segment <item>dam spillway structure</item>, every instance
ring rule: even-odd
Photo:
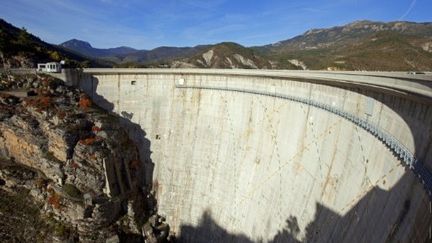
[[[68,81],[84,89],[98,105],[123,117],[130,124],[129,135],[139,143],[148,174],[144,180],[155,189],[159,214],[164,215],[180,242],[427,242],[431,239],[432,155],[432,77],[430,73],[416,75],[399,72],[349,72],[165,69],[84,69],[82,73],[67,75]]]

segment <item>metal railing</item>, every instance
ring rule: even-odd
[[[36,74],[37,72],[38,71],[34,68],[0,68],[0,73],[8,73],[20,75],[29,74]]]
[[[225,87],[208,86],[182,85],[176,84],[176,88],[213,90],[237,92],[274,97],[288,100],[308,105],[330,112],[348,120],[370,133],[383,142],[386,146],[399,160],[403,162],[403,165],[409,167],[420,180],[429,196],[432,200],[432,173],[426,168],[422,162],[418,161],[414,154],[393,136],[387,132],[383,131],[379,126],[372,123],[351,113],[345,111],[337,107],[310,99],[274,92],[235,88]]]

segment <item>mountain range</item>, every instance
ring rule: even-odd
[[[288,61],[293,60],[299,60],[310,69],[334,69],[357,70],[432,70],[432,23],[394,22],[385,23],[381,22],[363,21],[357,21],[346,25],[325,29],[313,29],[291,39],[283,41],[270,45],[259,47],[255,47],[254,49],[276,62],[281,66]]]
[[[93,58],[100,58],[113,62],[119,66],[152,66],[175,67],[224,68],[262,68],[285,69],[314,69],[337,70],[432,70],[432,23],[419,23],[398,21],[385,23],[363,20],[336,27],[321,29],[313,29],[295,37],[272,44],[247,48],[238,44],[228,42],[211,45],[203,45],[192,47],[162,47],[151,50],[137,50],[126,47],[107,49],[95,49],[87,42],[76,40],[71,40],[61,44],[61,46]]]
[[[39,47],[29,52],[29,56],[36,56],[30,52],[37,52],[39,57],[43,60],[54,59],[52,52],[56,52],[62,58],[66,58],[82,66],[102,66],[125,67],[157,67],[178,68],[182,67],[211,68],[295,69],[328,70],[367,70],[432,71],[432,23],[420,23],[399,21],[391,22],[380,22],[363,20],[340,26],[329,28],[309,30],[302,34],[286,40],[263,46],[245,47],[237,43],[227,42],[209,45],[200,45],[192,47],[160,47],[150,50],[139,50],[125,46],[105,49],[95,48],[89,43],[85,41],[74,39],[65,42],[59,45],[51,45],[30,34],[33,46]],[[0,65],[5,62],[3,57],[14,56],[9,50],[19,48],[19,37],[21,30],[1,20],[0,25]]]

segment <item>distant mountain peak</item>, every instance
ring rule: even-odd
[[[378,22],[369,20],[357,20],[355,21],[354,21],[350,23],[346,24],[346,26],[357,26],[371,24],[378,24],[382,22]]]
[[[308,36],[307,35],[315,34],[331,30],[340,29],[345,29],[347,30],[361,28],[367,28],[372,25],[376,25],[385,24],[381,22],[372,21],[368,20],[357,20],[341,26],[336,26],[328,28],[314,28],[307,31],[302,35]]]
[[[67,48],[73,48],[71,47],[78,48],[93,48],[89,42],[84,41],[76,39],[71,39],[71,40],[61,43],[60,45]]]
[[[122,56],[130,54],[136,52],[137,50],[130,47],[124,46],[113,48],[103,49],[95,48],[88,42],[82,40],[76,39],[72,39],[70,40],[65,42],[59,45],[61,46],[72,51],[83,54],[84,55],[89,57],[96,58],[115,56]]]
[[[117,47],[117,49],[127,49],[136,50],[136,49],[126,46],[119,46],[121,47]]]

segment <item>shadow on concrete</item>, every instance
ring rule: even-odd
[[[404,241],[425,243],[429,241],[428,229],[432,222],[432,215],[428,212],[427,197],[419,188],[415,188],[415,179],[406,173],[395,186],[388,191],[375,187],[360,199],[344,216],[317,202],[314,218],[302,232],[298,224],[298,219],[294,216],[287,216],[284,226],[274,235],[265,236],[261,239],[250,239],[247,235],[230,233],[224,226],[218,224],[209,211],[204,212],[197,226],[182,225],[178,234],[178,242],[236,242],[240,243],[267,242],[277,243],[284,242],[290,242],[294,243],[303,242],[396,242]],[[412,202],[408,200],[402,201],[401,198],[410,198],[421,201],[419,206],[424,209],[413,208],[412,204],[416,205],[420,202]],[[266,222],[257,221],[255,227],[265,227]],[[388,205],[396,205],[390,209]]]
[[[414,144],[414,153],[419,162],[424,164],[431,172],[432,170],[432,143],[432,132],[430,124],[432,124],[432,99],[414,94],[406,93],[402,92],[398,93],[384,90],[379,87],[371,87],[367,86],[354,88],[349,84],[338,83],[333,84],[328,82],[316,80],[307,80],[307,82],[340,88],[358,93],[371,98],[383,104],[396,113],[405,123],[409,129],[412,136],[412,140]],[[380,108],[375,105],[374,108],[375,110]],[[393,124],[396,126],[401,126],[401,124]],[[298,80],[303,82],[306,80]],[[406,139],[411,139],[407,137]]]
[[[139,153],[140,165],[137,169],[135,177],[139,187],[145,196],[147,198],[140,198],[143,200],[142,204],[135,204],[135,206],[140,206],[143,208],[135,210],[138,212],[146,212],[145,214],[149,216],[157,212],[157,201],[155,197],[155,193],[153,191],[153,176],[154,164],[151,159],[151,144],[150,140],[146,138],[146,132],[141,127],[141,126],[131,121],[135,113],[123,111],[118,115],[114,110],[115,105],[96,92],[99,82],[98,78],[92,78],[92,83],[87,87],[82,87],[96,105],[118,118],[119,123],[123,129],[125,129],[129,137],[136,145]],[[127,233],[122,231],[118,233],[120,242],[135,242],[137,243],[144,242],[142,235],[133,233]],[[139,222],[139,224],[143,224],[146,222]]]
[[[317,203],[314,218],[302,232],[298,224],[298,219],[294,216],[288,214],[284,225],[274,236],[262,236],[271,238],[251,239],[243,234],[233,234],[222,225],[218,224],[209,211],[204,212],[198,226],[180,225],[177,242],[239,242],[243,243],[256,242],[300,242],[298,235],[306,235],[301,240],[305,242],[393,242],[403,239],[407,239],[411,242],[428,242],[428,233],[429,227],[432,223],[432,218],[429,212],[428,198],[424,191],[419,189],[418,184],[412,172],[408,172],[401,178],[397,184],[388,191],[375,187],[368,192],[343,215],[340,215],[324,205]],[[431,115],[430,104],[425,103],[425,108],[423,112],[415,112],[409,108],[413,105],[409,102],[405,102],[400,99],[369,90],[349,89],[373,98],[389,107],[402,117],[411,130],[415,146],[416,156],[423,160],[432,156],[430,133],[423,132],[420,128],[428,128]],[[126,111],[120,111],[119,119],[131,138],[138,145],[143,171],[143,184],[146,189],[152,188],[154,164],[151,159],[151,142],[146,137],[146,133],[139,125],[132,122],[134,114]],[[91,82],[84,89],[99,106],[108,111],[114,112],[114,104],[97,94],[97,88],[100,81],[92,76]],[[409,200],[400,200],[404,198],[421,201],[414,203]],[[421,209],[412,207],[412,205],[420,205]],[[389,205],[396,205],[390,209],[385,207]],[[264,227],[257,223],[256,227]],[[406,195],[410,192],[414,195]]]
[[[432,171],[432,162],[430,158],[432,158],[432,132],[430,124],[432,124],[432,100],[416,97],[412,95],[402,96],[404,97],[398,96],[384,95],[377,92],[373,92],[361,90],[355,90],[355,91],[375,99],[385,105],[396,113],[403,119],[410,131],[414,145],[414,153],[417,159]]]
[[[114,112],[114,104],[107,100],[102,96],[97,93],[97,88],[100,81],[96,78],[92,77],[92,81],[90,85],[84,88],[84,90],[98,106],[107,111],[110,112],[118,118],[121,125],[128,133],[130,139],[132,139],[137,146],[139,152],[141,165],[140,167],[141,169],[138,174],[141,179],[140,184],[142,189],[147,190],[147,194],[152,189],[153,173],[154,168],[154,164],[151,159],[151,144],[150,140],[146,138],[146,132],[142,129],[140,125],[135,123],[131,121],[134,115],[132,112],[124,111],[120,112],[120,116]]]

